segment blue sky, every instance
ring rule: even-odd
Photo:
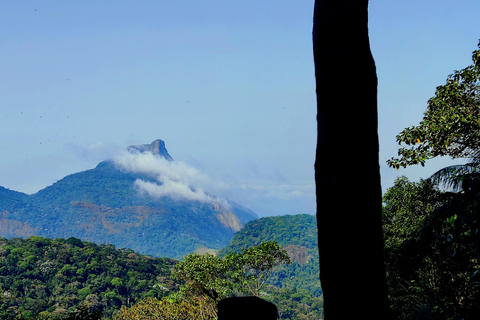
[[[313,1],[158,1],[0,1],[0,132],[2,152],[0,159],[0,186],[32,194],[71,173],[92,168],[101,160],[114,157],[129,145],[148,143],[158,138],[163,139],[169,152],[176,161],[195,168],[209,179],[205,189],[245,205],[261,215],[315,213],[313,168],[316,138],[316,102],[311,37]],[[370,1],[370,39],[379,79],[379,115],[380,157],[383,189],[391,186],[396,176],[404,174],[414,179],[427,176],[451,161],[447,159],[427,163],[426,167],[395,171],[386,167],[385,161],[396,154],[395,135],[405,127],[418,123],[436,86],[443,84],[447,75],[470,64],[471,54],[480,39],[480,3],[476,1]],[[360,143],[353,138],[344,145]]]

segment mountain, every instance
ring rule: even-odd
[[[228,244],[235,232],[240,230],[244,224],[257,217],[255,213],[232,202],[221,201],[210,195],[203,200],[195,200],[167,195],[157,196],[144,192],[140,192],[137,185],[138,181],[160,188],[169,181],[158,181],[158,177],[146,171],[127,170],[111,160],[101,162],[93,169],[69,175],[32,195],[28,195],[0,187],[0,235],[9,238],[35,235],[51,238],[65,238],[74,237],[97,243],[109,243],[121,248],[130,248],[140,253],[155,256],[178,258],[196,250],[219,249]],[[166,160],[170,163],[174,160],[168,153],[162,140],[156,140],[149,145],[129,146],[130,155],[145,155],[151,161]]]

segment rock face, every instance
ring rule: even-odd
[[[136,145],[132,145],[127,148],[128,151],[132,153],[137,153],[150,152],[154,155],[158,155],[164,157],[166,160],[173,161],[173,159],[169,154],[165,146],[165,142],[161,139],[157,139],[150,144]]]

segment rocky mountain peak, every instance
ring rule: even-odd
[[[137,145],[132,145],[127,148],[128,151],[132,153],[139,153],[150,152],[154,155],[158,155],[163,157],[167,160],[169,161],[173,161],[173,159],[169,154],[165,146],[165,142],[160,139],[158,139],[153,141],[153,142],[149,144]]]

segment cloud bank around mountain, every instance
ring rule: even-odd
[[[134,184],[140,194],[147,194],[153,197],[160,197],[167,196],[174,199],[179,199],[192,200],[204,202],[214,202],[224,204],[227,202],[207,193],[204,188],[210,186],[214,183],[206,174],[182,162],[169,161],[162,157],[154,155],[150,152],[138,153],[134,154],[125,152],[114,158],[115,164],[125,171],[144,174],[157,180],[154,182],[141,179],[137,179]]]
[[[310,182],[291,182],[274,169],[271,173],[265,168],[259,168],[253,177],[240,171],[223,177],[215,172],[223,169],[205,168],[199,163],[200,169],[181,161],[169,161],[162,157],[148,152],[132,154],[126,151],[113,158],[116,165],[122,170],[146,175],[153,179],[137,179],[134,184],[140,194],[146,194],[153,197],[169,197],[173,199],[199,201],[207,203],[215,202],[225,208],[229,208],[228,201],[233,201],[248,207],[262,216],[267,215],[306,213],[313,211],[311,203],[315,204],[315,193],[314,184]],[[276,203],[276,210],[271,210],[271,203]],[[240,178],[237,174],[248,176]],[[214,173],[213,176],[204,172]]]

